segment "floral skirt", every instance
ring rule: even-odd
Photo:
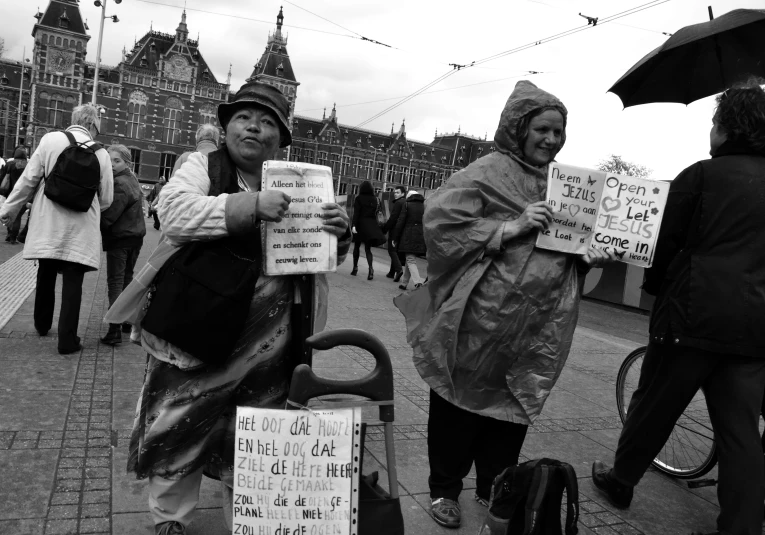
[[[129,448],[128,470],[136,473],[139,479],[154,476],[177,480],[203,466],[210,476],[233,468],[236,410],[237,406],[284,408],[292,373],[297,363],[289,351],[291,335],[290,320],[294,289],[291,277],[269,277],[261,275],[256,287],[247,321],[236,347],[223,367],[202,366],[184,370],[149,355]]]

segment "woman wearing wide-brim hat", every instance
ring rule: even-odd
[[[203,472],[222,481],[225,522],[230,528],[232,497],[236,406],[284,408],[293,369],[304,355],[304,337],[323,329],[327,310],[328,286],[324,276],[267,276],[259,272],[245,323],[232,352],[222,355],[217,366],[209,365],[151,332],[144,317],[141,344],[149,352],[146,374],[130,444],[128,469],[149,480],[149,506],[158,534],[184,534],[197,503]],[[255,82],[244,85],[231,102],[219,106],[218,117],[225,130],[225,146],[209,154],[193,153],[162,190],[156,207],[166,239],[155,252],[154,259],[167,258],[167,247],[217,240],[239,240],[223,242],[260,248],[260,221],[280,221],[289,207],[290,197],[278,190],[259,192],[263,163],[276,157],[279,148],[292,143],[288,125],[289,103],[279,90],[269,85]],[[134,291],[124,290],[125,302],[116,301],[106,321],[141,321],[141,310],[158,265],[150,258],[147,267],[137,276]],[[350,244],[349,219],[343,208],[334,203],[323,204],[323,230],[338,236],[338,263],[343,261]]]

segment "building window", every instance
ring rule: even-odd
[[[353,195],[357,195],[359,191],[359,185],[352,185],[351,188],[351,192]]]
[[[317,161],[318,165],[322,165],[325,166],[327,165],[327,161],[328,153],[325,151],[319,151],[318,154],[318,159]]]
[[[173,153],[162,153],[160,156],[159,179],[160,178],[164,177],[166,180],[170,178],[174,166],[176,162],[178,156]]]
[[[307,163],[313,163],[314,151],[311,149],[306,149],[305,152],[305,160],[303,160]]]
[[[337,174],[336,175],[340,173],[340,155],[338,154],[331,154],[330,159],[331,157],[331,166],[333,174]]]
[[[347,183],[341,183],[339,187],[339,195],[346,195],[347,189]]]
[[[292,147],[290,150],[290,160],[293,161],[300,161],[301,155],[301,149],[298,147]]]
[[[376,181],[383,181],[385,162],[376,162],[375,177]]]
[[[345,175],[349,174],[350,161],[350,157],[348,156],[343,156],[342,160],[341,173],[343,175]]]
[[[182,119],[182,104],[179,98],[169,97],[166,102],[163,125],[164,129],[163,142],[170,144],[176,144],[180,143],[180,127]]]
[[[361,160],[360,158],[356,157],[354,158],[353,159],[353,175],[354,177],[358,177],[362,165]]]
[[[200,112],[199,124],[211,124],[216,125],[216,108],[213,104],[205,103],[200,108]]]
[[[361,178],[368,179],[369,179],[370,174],[372,167],[372,160],[365,159],[363,162],[364,170],[363,168],[363,173]]]
[[[146,116],[148,99],[147,95],[141,91],[134,91],[130,94],[127,112],[127,131],[126,136],[131,138],[140,139],[145,137]]]
[[[59,94],[55,93],[51,96],[44,91],[39,94],[38,117],[40,122],[49,124],[57,128],[64,128],[70,125],[71,119],[71,112],[74,106],[74,98],[70,96],[65,99]]]
[[[388,169],[387,180],[389,182],[395,182],[396,178],[396,175],[398,171],[398,166],[394,164],[390,164]]]
[[[130,149],[132,164],[132,169],[133,173],[137,176],[139,175],[141,160],[141,149],[131,148]]]
[[[329,141],[330,144],[335,144],[336,142],[336,132],[332,130],[327,130],[327,134]]]

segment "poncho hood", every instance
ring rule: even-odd
[[[537,110],[547,108],[557,109],[563,115],[565,127],[567,119],[567,109],[557,97],[539,88],[530,81],[522,80],[517,83],[514,90],[508,99],[500,118],[499,124],[494,137],[495,144],[499,152],[523,162],[523,154],[518,139],[518,124],[524,116]],[[566,141],[564,128],[561,143],[561,149]]]

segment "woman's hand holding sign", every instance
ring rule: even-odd
[[[256,208],[257,216],[259,220],[267,221],[280,222],[289,208],[291,197],[283,192],[276,190],[268,190],[259,192]]]
[[[339,238],[345,234],[349,226],[350,220],[346,212],[341,206],[336,203],[326,203],[321,205],[323,212],[322,216],[323,222],[322,229],[335,235]]]
[[[547,229],[552,219],[552,208],[544,201],[540,201],[528,205],[522,214],[515,220],[509,221],[505,224],[502,238],[502,242],[505,243],[517,237],[522,236],[534,230],[543,231]]]

